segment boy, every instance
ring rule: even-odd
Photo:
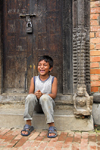
[[[41,57],[40,58],[38,62],[38,69],[39,75],[32,78],[31,81],[29,92],[29,94],[26,98],[25,105],[24,120],[26,120],[26,125],[25,125],[23,130],[21,131],[21,135],[26,136],[28,136],[34,129],[32,125],[31,127],[31,122],[33,114],[34,109],[37,103],[39,102],[45,115],[47,122],[47,123],[49,126],[48,133],[47,137],[50,138],[55,138],[57,136],[57,132],[55,127],[54,124],[53,112],[54,112],[53,108],[55,104],[54,99],[56,98],[57,92],[57,78],[53,76],[49,75],[50,72],[53,68],[53,59],[50,57],[46,55],[45,55]]]

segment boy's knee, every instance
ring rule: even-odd
[[[36,101],[36,96],[33,94],[28,94],[26,98],[26,102]]]
[[[40,103],[43,102],[48,101],[49,97],[49,95],[45,94],[43,94],[40,98]]]

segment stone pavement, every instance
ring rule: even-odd
[[[35,130],[27,137],[22,137],[20,134],[21,129],[16,129],[14,128],[10,129],[4,128],[0,128],[0,150],[100,150],[100,132],[96,130],[94,131],[86,132],[62,131],[58,131],[58,136],[55,138],[47,138],[47,130],[43,130],[39,131],[40,130]]]

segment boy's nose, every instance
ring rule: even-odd
[[[41,65],[41,69],[42,68],[45,66]]]

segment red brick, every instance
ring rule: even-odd
[[[100,69],[91,69],[90,72],[90,74],[100,74]]]
[[[97,135],[97,142],[100,142],[100,135]]]
[[[73,141],[73,137],[67,137],[66,141],[65,139],[65,145],[67,143],[71,143]]]
[[[90,56],[100,56],[100,51],[98,50],[94,50],[90,51]]]
[[[31,149],[29,148],[31,147],[33,142],[29,141],[27,141],[20,147],[25,150]]]
[[[97,146],[94,146],[90,145],[89,148],[91,150],[97,150],[96,147]]]
[[[57,149],[57,150],[62,148],[63,144],[63,142],[61,141],[57,141],[59,142],[56,142],[54,147]]]
[[[3,135],[8,133],[9,131],[9,129],[2,129],[2,132],[1,130],[0,135]]]
[[[100,32],[97,32],[96,35],[96,37],[100,37]]]
[[[100,62],[100,56],[98,57],[90,57],[90,61],[93,62]]]
[[[0,138],[2,139],[6,139],[7,137],[8,136],[4,135]]]
[[[100,38],[92,38],[91,40],[90,38],[90,43],[100,43]]]
[[[67,149],[71,147],[72,143],[66,143],[68,144],[64,143],[63,145],[64,146],[62,147]]]
[[[100,14],[90,14],[90,19],[98,19],[99,15]]]
[[[79,150],[80,148],[79,149],[79,144],[77,143],[73,143],[72,145],[72,149],[70,150]]]
[[[44,150],[47,145],[47,142],[41,142],[39,145],[37,150]]]
[[[18,149],[13,147],[11,150],[18,150]]]
[[[96,49],[100,50],[100,44],[96,44]]]
[[[90,25],[95,25],[93,26],[99,25],[99,24],[98,20],[90,20]]]
[[[98,75],[91,75],[91,80],[95,80],[93,81],[99,80],[100,76]]]
[[[97,145],[97,150],[100,150],[100,147],[98,146]]]
[[[52,147],[46,147],[45,150],[54,150],[54,148]]]
[[[58,141],[53,141],[51,140],[48,144],[47,146],[50,147],[50,146],[54,147],[56,142]]]
[[[45,136],[43,137],[47,136],[47,132],[46,131],[42,131],[40,134],[40,136]]]
[[[91,86],[97,86],[95,87],[100,86],[100,81],[91,81]]]
[[[93,132],[93,134],[89,134],[88,139],[90,140],[88,141],[96,142],[96,136]]]
[[[80,143],[81,141],[81,133],[76,133],[75,132],[73,141],[76,142]]]
[[[99,68],[99,63],[90,63],[90,68]]]
[[[65,141],[65,140],[67,137],[67,133],[63,133],[63,131],[58,138],[58,141]]]
[[[73,137],[74,136],[74,132],[70,131],[68,134],[68,137]]]
[[[90,32],[90,38],[94,38],[94,32]]]
[[[22,134],[21,136],[20,134],[16,136],[15,139],[17,140],[22,138]]]
[[[90,50],[93,50],[94,48],[94,44],[91,44],[90,42]]]
[[[30,138],[28,139],[33,140],[39,136],[37,135],[41,134],[38,132],[34,132],[30,137]]]
[[[37,140],[42,141],[44,138],[45,137],[39,136],[34,140]]]
[[[96,14],[100,13],[100,7],[95,7],[97,8],[92,8],[90,9],[90,13]]]
[[[81,145],[85,145],[84,146],[88,144],[88,138],[86,139],[87,138],[82,138],[81,141]]]
[[[88,139],[81,139],[80,149],[83,150],[88,150]]]
[[[14,145],[19,141],[14,139],[9,143],[12,143]]]
[[[40,143],[40,141],[33,141],[31,147],[38,147]]]
[[[13,144],[8,144],[5,148],[5,149],[8,148],[12,148],[13,146]]]
[[[87,138],[88,140],[88,132],[82,132],[82,139],[86,139]]]
[[[51,139],[46,136],[45,136],[43,140],[44,141],[48,141],[48,143]],[[57,137],[56,136],[56,138],[57,138]]]
[[[7,136],[7,138],[5,139],[5,143],[6,142],[10,141],[14,139],[15,135],[11,135]]]
[[[15,146],[16,147],[20,147],[21,146],[27,141],[28,137],[22,137]]]
[[[90,26],[90,30],[91,32],[100,31],[100,26]]]
[[[12,132],[13,130],[12,135],[16,135],[20,134],[21,130],[19,129],[13,129]]]
[[[98,92],[98,87],[91,87],[91,92]]]
[[[99,7],[100,6],[100,2],[99,1],[95,1],[90,3],[90,7]]]

